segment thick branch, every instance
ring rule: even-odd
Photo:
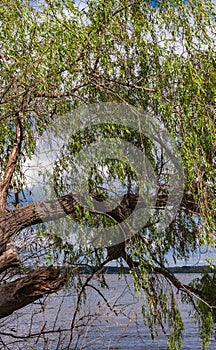
[[[5,252],[0,256],[0,273],[4,272],[5,271],[10,268],[19,266],[20,262],[20,259],[18,254],[16,250],[11,248]]]
[[[47,268],[42,268],[28,274],[28,276],[18,279],[0,287],[0,317],[2,318],[7,316],[11,314],[15,311],[37,300],[47,294],[53,293],[57,291],[62,288],[65,282],[65,278],[60,276],[60,271],[51,267]]]
[[[17,209],[17,210],[9,212],[0,218],[0,226],[1,230],[0,235],[0,240],[2,247],[6,244],[10,238],[23,229],[39,223],[52,221],[66,216],[75,212],[76,205],[80,202],[74,193],[71,193],[56,200],[45,202],[34,203]],[[127,216],[130,215],[131,211],[142,208],[145,209],[147,204],[145,200],[134,194],[129,194],[124,196],[122,202],[113,210],[109,212],[109,209],[99,212],[95,206],[93,211],[90,207],[88,211],[96,212],[100,215],[106,215],[113,219],[114,221],[119,223],[124,221]],[[195,207],[192,196],[185,194],[183,198],[182,205],[182,210],[193,210]],[[168,195],[162,195],[157,198],[155,206],[161,208],[165,207],[168,199]],[[103,197],[92,195],[93,198],[100,202],[105,199]],[[74,220],[80,220],[80,215],[74,218]]]
[[[16,133],[16,140],[11,150],[6,167],[3,179],[2,178],[0,189],[0,209],[1,211],[5,211],[6,205],[7,192],[11,181],[13,176],[20,150],[23,137],[23,115],[19,115],[17,124]]]
[[[1,246],[0,248],[0,252],[4,250],[5,245],[9,240],[10,238],[19,232],[23,229],[44,222],[46,222],[61,218],[65,216],[74,212],[77,201],[73,197],[71,194],[54,201],[46,202],[34,203],[18,209],[14,211],[9,212],[0,218],[0,242]]]
[[[10,183],[12,179],[17,162],[18,157],[21,149],[21,145],[23,140],[24,116],[23,111],[23,105],[22,108],[16,113],[17,115],[16,137],[14,144],[10,152],[4,175],[0,185],[0,212],[4,212],[6,208],[6,202],[7,194],[9,187]],[[3,62],[8,69],[9,66],[6,57],[1,53],[0,52],[0,57]],[[14,81],[12,85],[16,98],[17,96],[18,99],[19,93],[16,85]],[[23,103],[25,101],[22,101],[22,105]]]

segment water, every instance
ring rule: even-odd
[[[0,332],[6,332],[16,336],[26,336],[26,339],[17,339],[7,335],[0,334],[3,343],[0,342],[0,349],[5,349],[14,350],[23,349],[28,350],[32,349],[43,350],[83,349],[94,350],[130,350],[134,349],[141,350],[166,350],[168,334],[164,334],[159,328],[157,338],[152,342],[148,328],[143,325],[143,320],[141,310],[144,300],[142,296],[139,300],[132,287],[132,279],[130,275],[119,279],[118,275],[107,275],[107,282],[111,288],[102,290],[106,300],[99,295],[97,290],[98,286],[97,280],[91,281],[86,293],[86,303],[82,305],[80,312],[78,313],[75,321],[76,329],[73,334],[73,339],[70,346],[68,346],[71,333],[69,330],[62,333],[57,332],[60,329],[70,329],[72,320],[76,307],[77,293],[73,291],[68,292],[62,291],[57,294],[45,299],[43,302],[38,302],[23,309],[6,319],[2,321]],[[192,317],[188,316],[189,306],[181,303],[179,295],[177,296],[185,327],[183,342],[183,350],[201,350],[201,342],[198,336],[198,331],[196,326],[194,325]],[[185,283],[198,276],[192,274],[178,274],[178,278]],[[41,330],[46,333],[42,336],[29,337],[29,333],[40,333]],[[208,349],[216,350],[216,342],[212,336],[211,345]],[[56,332],[52,333],[53,328]]]

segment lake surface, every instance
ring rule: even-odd
[[[132,279],[130,275],[123,276],[120,280],[118,274],[105,276],[110,287],[109,289],[101,289],[96,279],[90,282],[90,286],[87,288],[86,301],[81,307],[80,311],[75,319],[76,330],[74,332],[70,343],[71,331],[66,331],[61,334],[57,330],[70,329],[76,306],[77,294],[74,290],[69,292],[63,291],[46,299],[42,302],[38,302],[19,311],[0,323],[0,349],[18,350],[21,349],[28,350],[32,349],[45,350],[81,349],[96,350],[166,350],[168,334],[164,334],[158,327],[158,334],[153,343],[148,328],[144,326],[141,308],[144,302],[144,297],[138,298],[133,289],[132,284]],[[198,336],[198,332],[197,327],[194,323],[192,317],[188,315],[189,306],[181,303],[180,296],[177,296],[185,327],[183,342],[183,350],[202,350],[201,342]],[[178,278],[185,283],[198,276],[193,274],[177,274]],[[208,349],[216,350],[216,341],[212,336],[211,343]],[[28,336],[31,333],[40,333],[41,329],[46,334],[32,338]],[[99,288],[104,294],[106,301],[97,293]],[[26,336],[26,339],[17,339],[16,336]],[[13,336],[3,335],[1,332],[9,333]],[[52,333],[53,328],[56,332]],[[86,275],[81,277],[85,279]]]

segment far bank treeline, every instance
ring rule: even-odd
[[[208,264],[204,266],[183,266],[169,267],[168,270],[173,273],[176,274],[180,273],[183,274],[191,273],[192,274],[200,274],[211,273],[215,273],[215,268],[211,268]],[[125,267],[105,266],[101,272],[101,273],[114,274],[119,274],[123,273],[124,274],[130,274],[130,269],[129,267]],[[80,267],[79,270],[80,273],[84,273],[91,274],[94,270],[93,268],[89,267]],[[151,273],[151,271],[148,272]]]

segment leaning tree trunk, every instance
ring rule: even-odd
[[[12,268],[19,266],[20,262],[19,256],[16,250],[11,248],[7,248],[11,239],[22,230],[33,225],[57,219],[65,216],[74,212],[77,204],[76,196],[71,193],[53,201],[37,203],[37,210],[34,203],[17,209],[13,211],[9,211],[5,210],[0,212],[0,273],[5,273]],[[5,285],[0,285],[0,317],[5,317],[17,310],[31,303],[47,294],[55,292],[62,288],[65,282],[65,277],[60,275],[60,271],[51,267],[32,271],[25,276],[8,283]],[[135,208],[139,207],[145,208],[145,200],[138,200],[138,195],[125,195],[120,205],[112,211],[107,213],[115,222],[122,222],[127,217],[128,213]],[[107,259],[108,261],[125,256],[125,241],[107,249],[108,254]],[[158,196],[156,205],[166,206],[167,196]],[[185,195],[182,202],[182,206],[191,208],[191,200]],[[98,202],[104,198],[97,198]]]

